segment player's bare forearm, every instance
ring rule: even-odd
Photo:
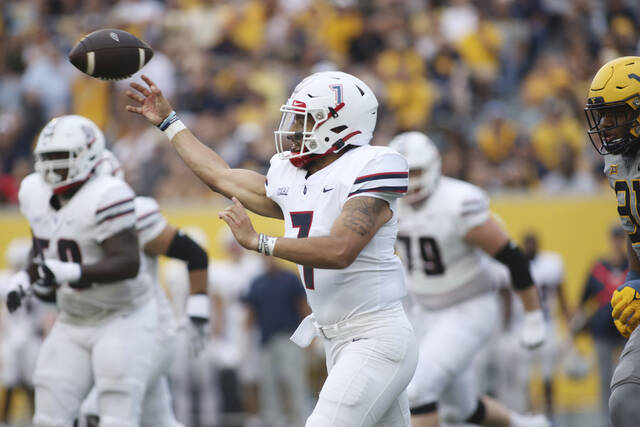
[[[341,213],[334,222],[329,236],[298,238],[279,238],[275,247],[274,256],[302,265],[315,268],[334,269],[341,269],[350,265],[383,224],[391,218],[392,213],[387,201],[372,197],[356,197],[346,202]],[[255,230],[243,206],[237,198],[232,198],[233,204],[219,213],[219,217],[225,221],[229,226],[239,244],[248,250],[258,250],[258,234]]]
[[[201,269],[199,270],[195,270],[189,271],[190,291],[191,294],[207,293],[207,283],[208,273],[207,269]]]
[[[337,269],[345,268],[351,264],[383,224],[387,222],[392,216],[391,209],[386,201],[372,197],[356,197],[346,202],[340,215],[334,222],[329,236],[292,239],[278,239],[274,252],[275,256],[286,259],[298,264],[316,268]]]
[[[640,261],[634,249],[633,248],[631,240],[627,237],[627,255],[629,263],[629,269],[632,271],[640,273]]]
[[[177,134],[171,141],[176,150],[185,163],[199,179],[214,191],[230,199],[235,196],[239,199],[246,208],[253,212],[263,216],[282,219],[282,213],[277,204],[267,197],[265,187],[266,177],[254,171],[243,169],[233,169],[216,153],[196,138],[189,130],[185,129]]]
[[[235,195],[250,210],[260,215],[277,218],[282,218],[282,214],[277,204],[267,198],[264,187],[266,178],[252,171],[237,169],[231,169],[224,159],[204,144],[187,129],[183,129],[173,136],[171,141],[180,156],[197,177],[213,190],[229,198]],[[127,91],[126,96],[136,103],[136,106],[127,105],[125,110],[142,116],[157,127],[172,111],[172,107],[159,88],[151,79],[143,75],[142,80],[146,83],[146,87],[138,83],[133,82],[129,85],[137,92]]]
[[[523,305],[525,311],[529,312],[530,311],[538,310],[541,308],[540,303],[537,287],[535,286],[531,286],[527,288],[520,290],[515,290]]]
[[[132,228],[117,233],[104,241],[101,245],[104,252],[102,259],[97,263],[88,265],[83,264],[80,271],[82,271],[80,281],[90,283],[111,283],[135,277],[138,273],[140,265],[140,253],[136,230]]]

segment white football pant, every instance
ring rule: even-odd
[[[34,376],[36,408],[33,423],[39,427],[70,427],[79,412],[81,404],[94,382],[97,388],[99,414],[101,427],[138,427],[145,387],[153,365],[153,351],[148,351],[154,347],[158,319],[155,300],[151,300],[129,314],[116,314],[97,325],[80,325],[57,320],[49,335],[44,342],[39,355]]]
[[[171,395],[166,376],[173,361],[177,345],[177,337],[175,331],[160,327],[156,334],[156,340],[152,362],[152,366],[142,406],[140,426],[145,427],[182,427],[175,417],[172,407]],[[89,395],[82,404],[81,413],[84,416],[92,414],[99,415],[97,396],[97,388],[93,387]]]
[[[439,415],[444,422],[464,422],[476,409],[478,398],[478,391],[472,362],[475,356],[488,341],[497,320],[498,308],[496,295],[491,292],[443,309],[429,311],[417,305],[413,307],[411,317],[419,342],[419,359],[415,374],[407,390],[411,407],[414,408],[437,402]]]
[[[321,390],[318,401],[311,415],[307,420],[305,427],[410,427],[410,417],[407,395],[405,390],[414,373],[417,360],[417,347],[414,333],[401,305],[399,303],[392,308],[360,316],[339,324],[337,335],[330,339],[320,337],[323,341],[325,349],[328,376]]]

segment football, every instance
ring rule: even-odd
[[[153,56],[153,51],[147,43],[133,35],[125,31],[117,29],[103,29],[90,33],[79,40],[69,53],[69,60],[77,69],[90,76],[107,80],[117,80],[129,77],[149,62]]]

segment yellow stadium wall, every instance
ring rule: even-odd
[[[564,255],[567,271],[567,296],[571,305],[576,303],[588,269],[594,259],[607,253],[609,249],[608,232],[611,225],[617,221],[616,203],[613,195],[605,194],[590,198],[571,198],[509,197],[493,198],[492,208],[503,220],[512,236],[519,241],[526,231],[533,230],[539,234],[542,249],[556,251]],[[163,212],[170,222],[181,227],[196,226],[205,231],[209,240],[209,255],[215,259],[225,256],[217,234],[223,231],[223,222],[216,217],[220,207],[176,208],[166,207]],[[16,210],[0,211],[0,251],[3,255],[8,243],[16,236],[29,236],[29,227]],[[283,235],[282,222],[253,216],[256,229],[275,235]],[[6,268],[4,255],[0,259],[0,268]]]
[[[592,262],[609,251],[608,232],[611,225],[617,221],[616,202],[612,194],[603,194],[589,198],[502,197],[493,199],[492,208],[503,220],[512,236],[519,242],[525,232],[532,230],[539,234],[541,249],[562,253],[566,264],[566,293],[570,306],[574,307],[577,302],[585,279]],[[225,257],[219,234],[227,226],[216,216],[220,207],[176,208],[165,207],[164,212],[170,222],[181,227],[196,226],[205,231],[209,241],[209,255],[214,258]],[[558,407],[566,409],[597,405],[597,378],[593,372],[589,377],[579,382],[571,381],[562,375],[556,377]],[[28,225],[16,211],[0,211],[0,250],[2,254],[13,237],[29,235]],[[254,216],[254,224],[257,230],[277,235],[283,235],[282,222]],[[584,336],[578,342],[579,348],[585,352],[591,352],[591,342]],[[539,399],[539,387],[535,383],[532,391],[535,398]],[[0,260],[0,267],[5,268],[6,262],[3,255]]]

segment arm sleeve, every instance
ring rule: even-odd
[[[96,234],[96,238],[98,242],[102,242],[108,238],[123,230],[134,227],[136,223],[134,200],[135,195],[128,185],[123,182],[118,182],[119,185],[109,186],[105,192],[101,196],[95,212]]]
[[[490,218],[489,200],[485,192],[477,187],[469,185],[465,190],[464,195],[459,202],[456,218],[458,229],[461,235],[466,235],[470,230],[486,221]]]
[[[149,242],[156,238],[164,229],[167,225],[167,221],[161,213],[158,204],[154,199],[147,197],[136,197],[135,200],[136,225],[140,246],[143,247]]]
[[[368,162],[359,173],[349,191],[347,200],[355,197],[364,196],[374,197],[382,199],[386,201],[392,206],[391,202],[405,195],[408,187],[408,164],[405,158],[399,154],[394,152],[388,152],[376,157]]]

